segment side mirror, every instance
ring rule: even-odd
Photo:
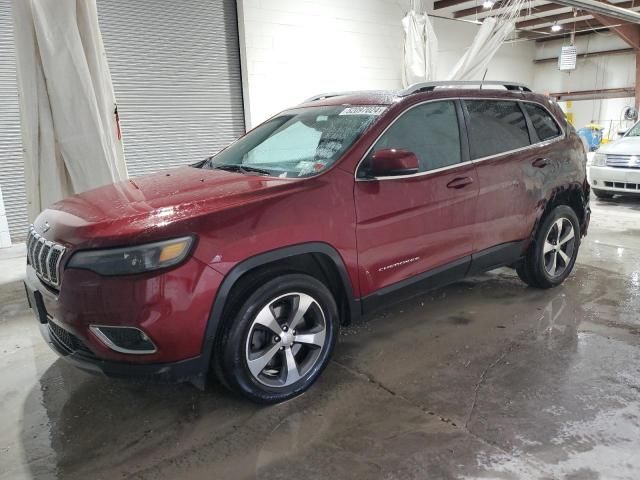
[[[370,171],[373,176],[384,176],[407,175],[417,173],[419,166],[419,161],[416,155],[412,152],[401,149],[383,149],[375,152],[370,159]]]

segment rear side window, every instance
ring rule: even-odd
[[[377,151],[387,149],[404,149],[415,153],[419,160],[419,172],[429,171],[459,163],[461,162],[461,149],[459,129],[455,105],[454,101],[437,101],[423,104],[410,109],[395,121],[377,142],[371,151],[371,155]]]
[[[515,150],[530,145],[531,142],[525,117],[519,105],[514,101],[478,100],[464,100],[469,116],[470,123],[469,127],[471,148],[473,158],[480,158]]]
[[[531,121],[540,141],[551,139],[560,135],[561,131],[555,120],[552,117],[545,109],[537,105],[529,103],[522,103],[522,104],[528,115]]]

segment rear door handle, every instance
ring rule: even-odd
[[[539,158],[535,160],[532,163],[533,166],[539,168],[543,168],[550,164],[550,160],[546,158]]]
[[[473,179],[470,177],[459,177],[454,179],[447,184],[447,188],[452,188],[457,189],[464,188],[464,187],[473,183]]]

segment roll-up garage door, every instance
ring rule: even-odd
[[[244,132],[244,123],[236,7],[235,0],[98,0],[99,20],[118,102],[129,174],[134,176],[174,166],[192,163],[214,154]]]
[[[236,5],[234,0],[98,0],[99,20],[118,101],[129,173],[133,176],[195,162],[218,151],[244,132],[244,118],[242,97]],[[16,77],[14,40],[10,2],[0,1],[0,181],[13,241],[24,240],[27,225],[27,214]]]
[[[11,8],[9,1],[0,1],[0,183],[11,236],[13,241],[23,240],[27,231],[27,210],[21,138],[19,105],[17,88],[15,54]]]

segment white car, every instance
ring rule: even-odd
[[[589,168],[589,174],[592,190],[597,198],[610,198],[616,195],[640,194],[640,121],[630,128],[623,137],[611,143],[603,145],[596,153]]]

